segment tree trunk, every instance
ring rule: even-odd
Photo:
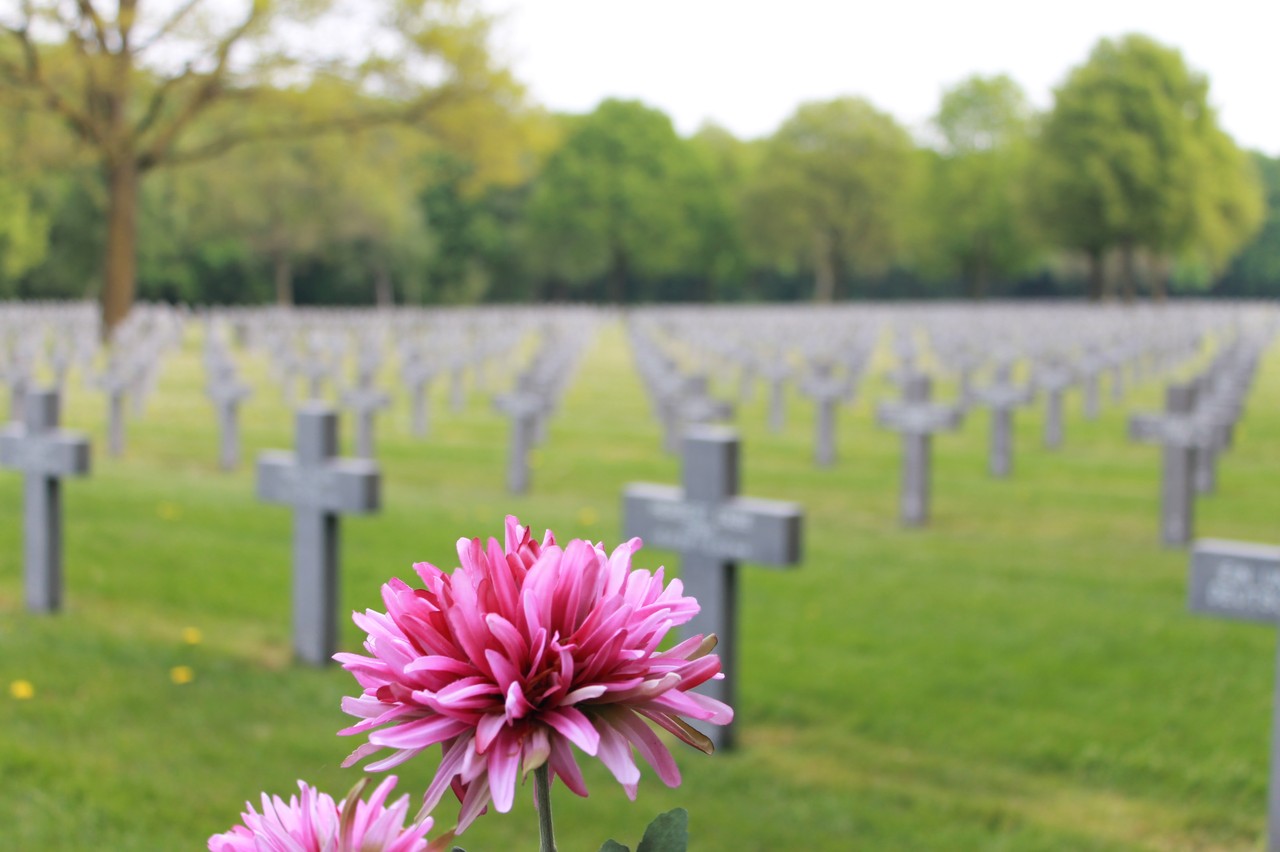
[[[103,336],[108,340],[128,314],[135,299],[137,264],[136,251],[139,185],[140,176],[135,162],[130,156],[124,156],[117,162],[111,162],[106,165],[107,203],[107,230],[104,260],[102,302]]]
[[[294,304],[292,282],[292,263],[287,251],[279,251],[273,255],[273,277],[277,304],[286,307]]]
[[[376,304],[378,308],[390,308],[394,306],[394,297],[391,274],[384,260],[378,259],[373,264],[375,295]]]
[[[1121,265],[1121,282],[1124,301],[1131,304],[1135,300],[1137,291],[1136,252],[1132,243],[1126,241],[1122,246],[1120,251]]]
[[[612,252],[613,256],[610,270],[607,277],[608,299],[614,304],[622,304],[625,299],[628,274],[628,264],[626,254],[620,247],[615,246]]]
[[[814,302],[821,303],[829,303],[834,300],[836,277],[836,267],[834,255],[834,247],[829,234],[823,230],[815,232],[814,243],[815,287],[814,292]]]
[[[990,264],[986,251],[980,251],[975,260],[975,267],[971,287],[971,296],[977,300],[985,299],[989,288],[990,280]]]
[[[1166,256],[1160,256],[1152,259],[1151,264],[1151,287],[1153,300],[1159,303],[1164,303],[1168,296],[1168,285],[1171,275],[1171,260]]]
[[[1088,266],[1087,295],[1090,301],[1098,302],[1102,301],[1104,293],[1105,269],[1103,253],[1099,250],[1091,250],[1087,252]]]

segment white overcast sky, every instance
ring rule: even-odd
[[[682,134],[693,133],[706,120],[712,120],[744,139],[770,135],[801,102],[861,94],[917,132],[925,126],[944,89],[971,74],[1009,73],[1042,110],[1051,104],[1051,92],[1101,37],[1139,31],[1180,50],[1189,66],[1210,76],[1210,101],[1218,108],[1221,122],[1242,146],[1280,156],[1280,0],[880,0],[482,0],[483,7],[499,14],[495,45],[537,102],[556,111],[587,112],[606,96],[636,98],[669,114]]]

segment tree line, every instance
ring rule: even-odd
[[[1129,299],[1189,291],[1244,296],[1280,296],[1280,159],[1242,151],[1217,122],[1206,76],[1189,68],[1178,51],[1141,35],[1101,40],[1055,91],[1051,109],[1037,115],[1013,78],[973,76],[945,91],[928,128],[914,135],[891,115],[858,96],[803,104],[767,138],[743,140],[714,125],[682,138],[664,113],[640,102],[611,99],[584,115],[554,115],[534,105],[488,51],[488,22],[462,0],[382,0],[382,29],[361,55],[310,55],[284,40],[295,4],[247,0],[235,18],[200,0],[162,6],[123,0],[106,17],[95,3],[30,2],[0,21],[0,254],[0,297],[101,298],[111,328],[135,297],[199,303],[363,304],[575,300],[607,302],[773,300],[1034,295]]]

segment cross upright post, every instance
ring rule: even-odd
[[[922,374],[903,377],[903,398],[901,402],[881,405],[877,412],[877,420],[881,425],[903,434],[903,461],[900,515],[902,523],[907,526],[921,526],[927,523],[929,516],[931,469],[931,437],[934,432],[959,428],[963,415],[958,406],[930,403],[932,381],[929,376]]]
[[[1196,453],[1203,429],[1194,416],[1197,389],[1194,382],[1169,385],[1166,389],[1165,414],[1138,414],[1129,419],[1129,433],[1131,440],[1160,444],[1164,447],[1163,457],[1161,498],[1161,540],[1167,546],[1181,546],[1189,543],[1193,535],[1194,505],[1194,474]]]
[[[1280,548],[1242,542],[1202,539],[1192,545],[1188,590],[1189,609],[1194,613],[1236,620],[1258,622],[1280,627]],[[1268,793],[1267,852],[1280,852],[1280,649],[1278,649],[1276,682],[1273,702]]]
[[[721,427],[698,426],[686,432],[683,444],[682,488],[638,482],[627,486],[623,498],[624,537],[638,536],[654,547],[678,552],[681,564],[681,578],[685,592],[699,601],[700,611],[685,629],[687,635],[716,633],[724,680],[707,681],[701,691],[732,706],[739,677],[737,616],[738,562],[751,562],[787,567],[800,561],[803,511],[798,504],[739,496],[739,439],[733,430]],[[701,727],[718,749],[731,749],[736,741],[734,725]]]
[[[294,509],[292,602],[294,654],[311,665],[327,665],[336,649],[339,582],[339,514],[376,512],[380,503],[380,473],[376,464],[370,460],[338,458],[338,414],[324,404],[308,403],[296,412],[296,454],[269,450],[258,457],[257,497],[266,502],[288,505]]]
[[[0,431],[0,466],[24,472],[24,583],[26,608],[34,612],[55,612],[62,606],[62,523],[60,479],[65,476],[83,476],[90,471],[90,444],[86,437],[58,429],[59,399],[57,391],[52,389],[31,389],[23,400],[23,423],[11,425]]]

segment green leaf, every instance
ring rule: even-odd
[[[629,848],[609,838],[601,847],[599,852],[630,852]]]
[[[636,852],[685,852],[688,845],[688,812],[681,807],[660,815],[648,825]]]

